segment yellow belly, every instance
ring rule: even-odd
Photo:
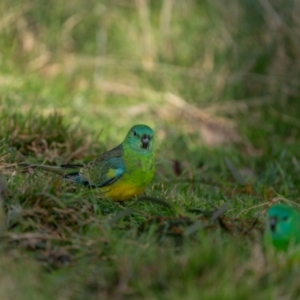
[[[101,188],[101,192],[105,195],[104,196],[112,200],[113,201],[122,201],[127,200],[135,196],[137,196],[143,193],[145,189],[145,187],[138,187],[131,184],[124,182],[118,181],[109,186]]]

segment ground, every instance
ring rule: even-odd
[[[111,1],[74,1],[63,4],[59,1],[14,1],[0,4],[0,171],[5,176],[6,184],[0,182],[4,211],[0,258],[0,299],[7,299],[222,299],[297,299],[299,295],[299,264],[284,253],[277,254],[266,248],[263,237],[266,210],[275,202],[284,202],[296,207],[300,205],[299,192],[299,112],[299,7],[296,2],[269,1],[233,1],[225,6],[217,1]],[[71,185],[54,174],[18,167],[18,163],[45,163],[53,165],[87,162],[120,143],[131,126],[140,123],[147,124],[155,130],[156,176],[142,197],[119,203],[100,198],[98,190]]]

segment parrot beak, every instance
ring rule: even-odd
[[[277,222],[277,218],[275,217],[270,217],[269,220],[269,225],[272,232],[274,232],[276,229]]]
[[[150,146],[149,145],[151,138],[150,136],[145,134],[145,135],[142,136],[141,140],[142,144],[142,148],[145,149],[146,149]]]

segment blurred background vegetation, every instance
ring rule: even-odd
[[[57,0],[12,0],[0,2],[0,139],[6,143],[1,148],[5,163],[34,159],[56,164],[77,160],[88,160],[119,143],[133,124],[146,123],[156,130],[156,154],[158,165],[156,194],[174,198],[183,191],[182,186],[176,186],[171,192],[158,183],[184,173],[190,180],[197,174],[231,187],[242,183],[241,175],[254,185],[267,201],[274,196],[272,189],[281,194],[299,199],[300,167],[299,160],[300,90],[300,3],[295,0],[245,0],[241,1],[193,0],[164,0],[160,1],[140,0],[74,0],[65,2]],[[213,196],[222,202],[228,191]],[[252,199],[247,205],[253,205],[261,202]],[[204,199],[210,192],[200,194]],[[230,157],[230,162],[226,164],[225,157]],[[187,194],[184,189],[181,201]],[[246,207],[238,206],[235,212]]]
[[[1,54],[1,101],[25,110],[33,106],[46,111],[56,109],[76,120],[83,120],[83,124],[96,132],[107,122],[115,125],[109,131],[118,130],[129,123],[148,122],[160,128],[161,124],[168,123],[173,126],[191,125],[190,131],[200,132],[207,123],[206,117],[212,117],[211,122],[219,124],[215,117],[220,116],[235,121],[242,118],[252,130],[241,127],[258,145],[271,135],[280,135],[290,142],[298,138],[299,56],[299,6],[297,1],[266,0],[252,1],[232,1],[226,4],[219,1],[176,1],[172,0],[158,1],[139,0],[135,1],[74,1],[67,3],[56,1],[22,1],[15,0],[1,2],[0,38]],[[181,103],[188,103],[202,110],[198,113],[190,107]],[[236,134],[230,134],[224,140],[236,140]],[[219,144],[215,137],[206,137],[209,142]],[[211,132],[217,131],[221,136],[224,131],[213,128]]]

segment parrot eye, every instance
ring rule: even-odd
[[[137,132],[135,131],[133,131],[133,135],[136,136],[137,136]]]
[[[287,221],[288,220],[288,216],[284,216],[282,219],[283,221]]]

